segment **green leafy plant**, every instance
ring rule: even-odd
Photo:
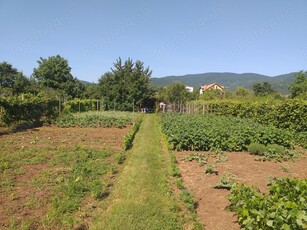
[[[246,151],[251,143],[259,143],[264,145],[277,144],[289,149],[293,148],[294,136],[293,132],[279,129],[271,125],[264,125],[245,119],[212,115],[206,115],[202,116],[198,115],[161,115],[162,130],[165,134],[170,145],[177,150],[186,150],[205,151],[219,149],[222,151]]]
[[[192,194],[189,190],[185,189],[180,193],[180,198],[185,204],[189,211],[190,210],[191,212],[195,212],[195,209],[197,204]]]
[[[206,167],[205,171],[207,175],[208,174],[213,174],[218,175],[218,170],[217,170],[215,165],[207,164]]]
[[[134,138],[140,127],[142,122],[142,118],[140,115],[136,120],[136,121],[132,129],[129,133],[125,135],[124,140],[123,149],[126,150],[130,149],[132,146],[132,145]]]
[[[116,111],[118,112],[110,111],[89,111],[91,112],[77,113],[63,113],[63,115],[56,121],[56,125],[60,127],[112,127],[123,128],[127,125],[133,123],[133,113],[129,112],[122,112]]]
[[[272,160],[279,161],[286,161],[294,158],[300,155],[296,151],[287,149],[284,147],[280,145],[276,144],[271,144],[266,146],[258,143],[253,143],[248,146],[248,150],[251,154],[261,156],[255,160],[261,161]]]
[[[188,156],[183,158],[184,161],[195,161],[201,166],[202,166],[207,163],[208,158],[207,157],[204,153],[192,153],[192,154]]]
[[[221,178],[220,182],[216,185],[215,184],[214,188],[219,189],[225,189],[230,190],[231,188],[235,183],[235,175],[229,173],[227,174],[223,174],[221,177]]]
[[[228,198],[231,203],[230,209],[237,213],[239,222],[244,229],[307,229],[307,212],[306,214],[307,206],[307,179],[302,180],[285,178],[279,179],[276,178],[271,182],[269,194],[265,195],[260,192],[257,188],[248,186],[243,184],[237,184],[232,187],[231,192]]]
[[[249,152],[254,155],[256,155],[263,156],[266,151],[267,150],[265,145],[257,143],[251,143],[248,147],[248,152]]]

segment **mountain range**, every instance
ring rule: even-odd
[[[244,87],[252,90],[252,87],[255,83],[268,82],[271,84],[273,89],[284,94],[289,94],[288,87],[294,80],[296,72],[276,76],[275,77],[253,73],[244,73],[240,74],[227,72],[219,73],[221,72],[209,72],[211,73],[191,74],[184,75],[178,76],[169,76],[157,78],[151,78],[151,82],[153,86],[158,87],[164,87],[174,82],[181,82],[186,85],[194,87],[194,89],[198,89],[202,85],[208,84],[216,82],[224,86],[227,90],[232,91],[239,87]]]

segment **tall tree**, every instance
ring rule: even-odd
[[[86,88],[82,85],[79,80],[73,77],[71,73],[71,68],[68,63],[68,61],[59,55],[53,56],[46,58],[48,59],[41,58],[37,61],[39,66],[35,69],[34,67],[33,76],[39,83],[45,87],[54,89],[55,90],[63,92],[69,96],[74,97],[80,97]]]
[[[157,92],[156,97],[158,101],[162,101],[172,105],[174,111],[180,111],[180,109],[188,100],[193,99],[193,95],[186,90],[185,85],[181,82],[176,82],[172,83],[166,87],[161,89]]]
[[[22,93],[24,93],[29,85],[29,79],[24,76],[22,72],[20,72],[10,64],[6,62],[1,62],[0,65],[0,80],[1,94],[4,95],[8,95],[12,94],[14,95]]]
[[[295,79],[293,83],[289,85],[289,89],[291,93],[291,97],[294,98],[301,96],[305,98],[307,98],[307,78],[306,76],[307,72],[306,72],[301,71],[296,74]]]
[[[253,89],[256,96],[266,96],[275,92],[272,87],[270,83],[268,82],[264,82],[260,83],[257,83],[253,85]]]
[[[123,64],[121,58],[118,58],[111,69],[111,71],[104,74],[99,80],[99,85],[101,86],[103,98],[109,109],[114,108],[120,110],[127,111],[132,110],[133,106],[133,101],[136,106],[142,107],[147,105],[145,103],[150,96],[151,91],[150,88],[149,81],[152,72],[149,67],[145,68],[143,62],[139,61],[134,62],[129,58]]]

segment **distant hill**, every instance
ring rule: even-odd
[[[86,86],[88,86],[93,84],[95,84],[87,81],[81,80],[80,80],[80,82]]]
[[[164,87],[174,82],[178,81],[182,82],[187,85],[197,88],[201,85],[207,84],[215,82],[219,83],[225,86],[227,90],[232,91],[240,86],[251,89],[254,84],[260,82],[266,81],[270,83],[274,89],[284,94],[289,94],[288,85],[293,82],[296,73],[291,73],[282,75],[274,76],[274,77],[253,73],[246,73],[240,74],[227,72],[223,73],[213,72],[211,73],[194,74],[190,74],[179,76],[169,76],[158,78],[151,78],[152,85],[159,87]]]

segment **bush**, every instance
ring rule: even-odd
[[[266,195],[261,193],[257,188],[248,186],[243,184],[237,184],[232,187],[231,193],[228,198],[231,203],[230,209],[238,214],[238,220],[242,228],[247,229],[307,229],[307,212],[306,214],[307,206],[307,180],[302,180],[285,178],[283,179],[275,179],[270,187],[270,193]]]
[[[39,123],[43,121],[49,122],[57,117],[58,113],[58,101],[54,99],[47,99],[44,95],[40,94],[36,96],[31,94],[25,94],[20,96],[13,96],[6,98],[0,99],[0,106],[4,108],[4,111],[2,115],[2,120],[6,125],[10,125],[14,123],[28,122],[32,124],[35,123]]]
[[[231,116],[250,119],[262,124],[271,124],[278,128],[282,128],[287,129],[298,132],[307,132],[307,120],[304,115],[307,114],[307,103],[305,100],[291,99],[286,99],[281,101],[274,100],[273,102],[269,101],[253,101],[231,100],[222,100],[202,101],[198,101],[198,107],[199,108],[195,109],[201,113],[210,113],[214,114],[227,116]]]
[[[249,152],[254,155],[256,155],[263,156],[267,149],[266,149],[265,145],[257,143],[251,143],[248,147],[248,152]]]
[[[294,151],[287,149],[284,147],[280,145],[276,144],[270,144],[266,146],[262,144],[257,143],[253,143],[248,146],[248,150],[251,154],[260,156],[262,157],[257,160],[271,160],[282,161],[286,161],[295,157],[299,154]]]

